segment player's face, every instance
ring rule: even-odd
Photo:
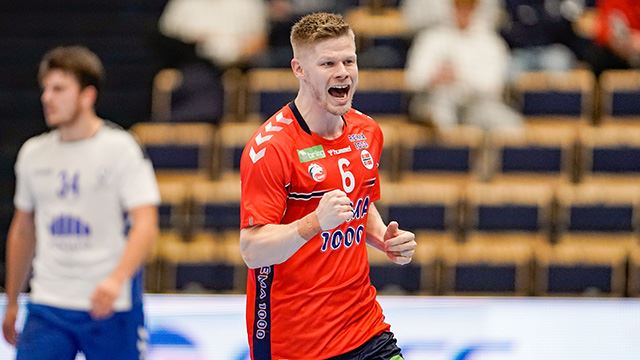
[[[303,75],[303,86],[307,87],[317,102],[328,112],[335,115],[343,115],[351,108],[352,98],[357,86],[358,72],[355,43],[352,35],[348,34],[340,37],[323,40],[307,48],[302,52],[300,61]]]
[[[81,112],[82,96],[83,92],[78,81],[73,74],[57,69],[48,72],[42,79],[42,88],[41,101],[46,122],[49,127],[69,126],[75,122]]]

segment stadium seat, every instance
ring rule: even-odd
[[[640,185],[600,184],[592,184],[567,185],[562,186],[557,189],[558,210],[557,215],[557,230],[559,242],[596,243],[607,241],[611,242],[611,246],[616,245],[626,248],[637,242],[638,220],[638,214],[640,203]]]
[[[626,250],[619,246],[603,241],[596,243],[585,243],[565,242],[552,246],[540,246],[536,254],[536,295],[571,296],[581,295],[596,296],[623,296],[625,291]]]
[[[399,288],[409,292],[438,293],[438,255],[443,245],[456,242],[459,216],[459,204],[460,198],[459,189],[456,185],[446,184],[425,184],[418,182],[402,182],[398,183],[383,183],[381,190],[381,200],[376,203],[385,223],[392,221],[397,221],[401,228],[415,233],[418,246],[412,264],[399,267],[391,264],[384,254],[370,251],[371,271],[372,282],[379,290],[386,287]]]
[[[199,123],[147,123],[136,123],[132,129],[145,149],[152,162],[157,175],[159,179],[181,178],[187,179],[209,178],[211,174],[212,145],[215,128],[211,124]]]
[[[380,1],[370,1],[365,5],[354,7],[348,10],[345,15],[347,21],[358,35],[356,38],[358,50],[358,60],[361,68],[403,68],[406,61],[406,56],[410,43],[410,38],[404,18],[397,6],[388,6],[388,0],[384,4]]]
[[[236,180],[222,180],[220,181],[206,181],[194,183],[192,187],[192,219],[193,229],[197,231],[222,232],[229,230],[236,230],[240,228],[240,182]]]
[[[442,250],[442,290],[444,294],[451,295],[515,295],[522,296],[529,295],[531,287],[531,268],[533,253],[530,246],[523,242],[471,242],[456,244],[451,244]]]
[[[531,246],[549,241],[551,224],[551,214],[553,195],[553,191],[550,186],[542,184],[519,184],[513,183],[497,184],[475,183],[469,185],[465,193],[466,205],[464,216],[464,229],[467,242],[480,242],[484,243],[499,242],[509,243],[514,242],[522,242]]]
[[[239,179],[240,161],[245,145],[250,141],[253,134],[262,123],[252,121],[250,122],[229,122],[221,124],[216,135],[216,148],[213,167],[218,176],[215,178],[226,179]]]
[[[526,126],[521,130],[505,130],[497,129],[488,134],[487,178],[492,182],[543,183],[556,184],[570,182],[575,178],[575,148],[577,140],[577,130],[571,127],[543,126]]]
[[[162,290],[167,291],[180,291],[195,292],[219,290],[232,290],[234,281],[229,281],[226,275],[233,272],[220,265],[224,253],[220,246],[221,239],[210,236],[195,236],[189,241],[174,235],[161,238],[159,249],[159,256],[162,262]]]
[[[416,180],[424,182],[451,183],[462,185],[481,177],[481,147],[484,139],[482,130],[473,127],[461,126],[450,129],[439,130],[436,134],[435,130],[419,125],[400,127],[398,137],[400,142],[400,180]]]
[[[536,247],[549,241],[552,197],[553,193],[551,187],[543,184],[521,184],[511,183],[497,184],[473,183],[467,187],[465,195],[464,228],[465,242],[446,247],[443,253],[442,283],[444,292],[450,294],[461,294],[528,295],[532,288],[532,259]]]
[[[606,183],[611,182],[637,184],[640,179],[640,135],[640,127],[634,128],[619,126],[603,126],[601,127],[589,127],[581,128],[579,137],[580,147],[580,177],[582,182]]]
[[[593,74],[588,70],[579,69],[566,72],[532,72],[524,73],[516,79],[513,90],[517,99],[519,109],[529,123],[550,123],[556,125],[569,125],[588,124],[592,123],[594,101],[593,96],[595,81]]]
[[[601,122],[604,124],[610,123],[620,125],[625,125],[640,126],[640,71],[636,70],[607,70],[600,75],[601,97]]]
[[[359,71],[359,77],[357,89],[353,101],[353,107],[381,122],[391,119],[408,120],[408,93],[405,84],[405,77],[403,69],[368,69]]]

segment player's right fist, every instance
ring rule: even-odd
[[[335,189],[324,194],[320,201],[318,207],[315,209],[319,224],[322,230],[327,230],[332,229],[345,222],[351,219],[353,215],[353,209],[351,203],[351,201],[343,191]]]

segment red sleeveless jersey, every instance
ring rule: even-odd
[[[354,209],[354,219],[333,229],[317,234],[284,263],[250,270],[248,274],[247,295],[247,330],[252,359],[322,359],[342,354],[354,349],[391,327],[384,322],[382,310],[375,298],[376,290],[370,283],[366,244],[366,225],[369,206],[380,197],[378,165],[382,149],[383,137],[379,126],[369,117],[353,109],[343,116],[345,124],[343,134],[334,140],[328,140],[310,132],[294,104],[290,103],[265,122],[256,132],[244,149],[241,161],[241,228],[269,224],[288,224],[315,210],[323,193],[336,189],[344,191],[352,201]]]

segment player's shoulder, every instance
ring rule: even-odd
[[[297,133],[296,121],[291,109],[287,106],[285,106],[265,121],[253,134],[248,143],[249,146],[264,147],[268,147],[285,148],[290,147],[293,143]]]
[[[140,143],[133,133],[125,129],[119,125],[104,119],[102,133],[103,131],[102,137],[103,141],[111,148],[115,150],[120,149],[124,151],[138,151],[141,147]]]
[[[378,123],[370,116],[352,107],[345,115],[347,121],[359,127],[367,129],[372,131],[376,131],[381,128]]]
[[[59,136],[58,130],[52,130],[47,132],[34,136],[30,138],[22,145],[20,149],[19,156],[23,158],[28,156],[32,156],[37,153],[45,151],[49,151],[50,145],[56,142]]]

